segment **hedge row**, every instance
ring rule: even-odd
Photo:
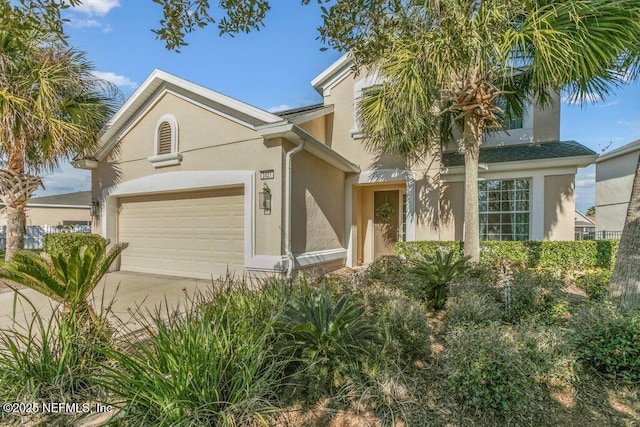
[[[573,269],[582,270],[597,268],[613,269],[619,240],[593,240],[591,241],[484,241],[480,243],[480,263],[485,264],[493,264],[503,261],[513,262],[531,268],[539,268],[560,269],[569,266]],[[463,242],[457,241],[414,241],[410,242],[398,242],[395,247],[396,255],[403,255],[410,259],[421,254],[432,254],[439,250],[449,251],[454,250],[462,254],[463,248]]]
[[[92,244],[95,242],[99,242],[106,243],[106,240],[97,234],[75,233],[58,233],[54,234],[49,234],[45,235],[43,247],[43,251],[52,255],[56,255],[68,252],[70,248]]]

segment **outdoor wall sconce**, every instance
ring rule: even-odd
[[[264,210],[264,215],[270,215],[271,211],[271,200],[272,198],[271,191],[265,182],[263,185],[263,191],[259,193],[259,205],[260,209]]]
[[[94,198],[91,203],[91,213],[90,211],[91,217],[99,217],[100,213],[100,205],[98,200]]]

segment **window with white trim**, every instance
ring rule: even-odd
[[[178,151],[178,123],[174,116],[169,114],[164,114],[156,123],[153,146],[154,150],[152,155],[148,159],[155,168],[178,165],[182,161],[182,156]]]
[[[354,123],[350,134],[355,138],[360,138],[363,136],[361,132],[358,115],[359,100],[366,95],[368,91],[371,91],[381,87],[382,79],[377,75],[370,75],[354,84],[353,116]]]
[[[530,236],[530,179],[515,179],[513,180],[495,180],[479,182],[479,206],[480,240],[528,240]]]

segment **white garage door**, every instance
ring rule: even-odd
[[[244,259],[244,224],[243,187],[218,190],[121,198],[118,218],[119,242],[129,242],[129,247],[122,253],[120,270],[128,271],[187,277],[204,278],[225,274],[227,270],[242,275]]]

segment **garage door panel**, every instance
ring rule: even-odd
[[[119,218],[119,241],[129,242],[129,248],[122,253],[121,270],[191,277],[208,278],[212,275],[225,274],[228,268],[242,274],[244,258],[244,208],[242,187],[213,191],[171,194],[124,198],[120,199]]]

